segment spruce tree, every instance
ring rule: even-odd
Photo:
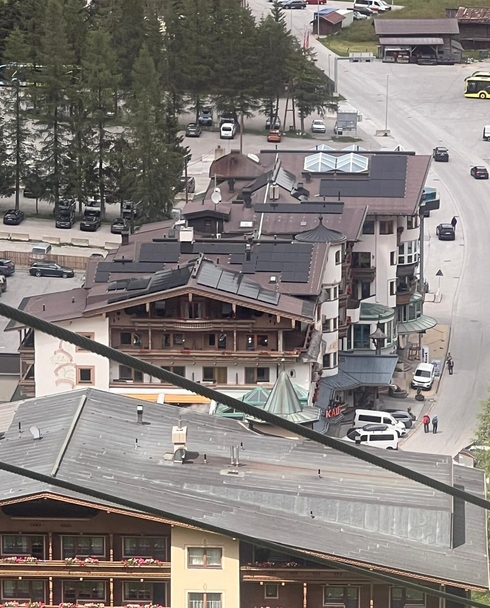
[[[15,196],[15,208],[20,209],[20,186],[28,171],[28,163],[33,151],[30,132],[27,126],[27,118],[25,110],[25,89],[20,86],[20,80],[15,78],[16,72],[14,68],[10,71],[14,79],[5,89],[3,98],[4,134],[5,141],[10,152],[7,162],[13,173]],[[7,63],[27,63],[29,51],[25,39],[24,33],[16,26],[7,39],[5,43],[4,58]]]
[[[46,188],[55,204],[56,213],[61,194],[65,185],[64,178],[69,160],[67,153],[68,136],[67,113],[70,101],[70,89],[72,85],[72,76],[70,68],[73,64],[73,56],[69,51],[66,30],[66,24],[63,12],[63,0],[48,0],[46,8],[46,16],[41,44],[41,57],[43,69],[39,76],[39,86],[33,87],[35,91],[39,109],[39,114],[36,118],[36,124],[42,137],[41,148],[42,167]]]

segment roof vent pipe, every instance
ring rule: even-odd
[[[137,408],[137,423],[139,424],[143,424],[143,407],[142,405],[138,405]]]

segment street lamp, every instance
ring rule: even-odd
[[[381,355],[381,349],[383,348],[385,340],[387,339],[387,335],[381,330],[379,322],[375,331],[369,336],[373,342],[375,349],[375,355]]]

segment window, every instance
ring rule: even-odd
[[[93,600],[104,601],[105,599],[105,582],[101,581],[87,580],[82,581],[63,581],[63,591],[62,595],[64,603],[75,603]]]
[[[411,216],[407,217],[407,230],[418,228],[419,224],[419,216],[417,215],[413,215],[415,216]]]
[[[120,344],[123,345],[132,345],[132,333],[130,332],[121,332],[120,335]]]
[[[16,535],[2,535],[2,555],[23,555],[36,557],[40,559],[44,559],[44,536]]]
[[[202,378],[203,382],[209,382],[223,384],[227,383],[227,367],[218,367],[214,366],[212,367],[203,367]]]
[[[341,251],[339,250],[335,252],[335,264],[338,265],[341,263]]]
[[[220,593],[199,592],[195,593],[193,592],[188,594],[188,608],[222,608],[222,594]]]
[[[232,305],[231,303],[223,302],[221,305],[221,317],[224,318],[230,318],[233,316],[233,312]]]
[[[391,253],[390,251],[390,265],[392,266],[397,264],[397,258],[396,251],[392,251]]]
[[[268,346],[268,336],[266,335],[258,335],[257,338],[257,346],[261,348],[267,348]]]
[[[363,225],[362,234],[374,234],[374,228],[375,224],[373,220],[366,220]]]
[[[186,371],[185,366],[161,366],[162,369],[168,371],[185,378],[185,375]],[[165,383],[166,381],[162,379],[161,382]]]
[[[410,264],[418,262],[418,240],[410,241],[404,242],[399,245],[398,252],[398,264]]]
[[[136,382],[143,382],[143,374],[141,371],[135,370],[126,366],[120,365],[119,368],[119,380],[128,380]]]
[[[371,332],[370,331],[370,325],[366,325],[356,324],[353,329],[354,329],[354,349],[358,348],[363,349],[369,349],[371,344],[369,336]]]
[[[219,349],[225,350],[227,346],[227,336],[224,332],[219,334],[208,334],[207,339],[208,337],[208,346],[213,347],[217,347]]]
[[[167,537],[123,537],[123,557],[130,557],[151,558],[163,561],[167,561]]]
[[[346,608],[357,608],[359,591],[357,587],[340,587],[326,586],[324,589],[324,606],[343,606]]]
[[[389,284],[389,293],[391,296],[396,295],[396,281],[390,281]]]
[[[89,339],[94,340],[95,334],[92,332],[77,332],[79,336],[81,336]],[[89,352],[84,349],[80,347],[77,346],[76,348],[76,352]]]
[[[323,355],[323,368],[332,368],[337,367],[338,363],[338,353],[334,352],[336,353],[331,353]]]
[[[137,600],[152,600],[152,595],[153,587],[152,583],[132,582],[124,582],[124,600],[132,601]]]
[[[388,234],[393,234],[394,231],[393,226],[393,221],[380,221],[379,224],[379,233],[387,235]]]
[[[15,600],[26,600],[44,602],[45,600],[44,581],[40,580],[18,579],[13,580],[7,579],[2,581],[2,599]]]
[[[95,383],[94,379],[95,375],[95,367],[92,366],[88,367],[81,367],[77,366],[77,384],[93,385]]]
[[[252,351],[255,349],[254,336],[252,335],[247,335],[246,338],[246,350],[250,351],[251,349]]]
[[[338,299],[339,295],[339,290],[338,286],[337,286],[333,288],[333,298],[334,300]]]
[[[162,349],[166,349],[171,347],[171,335],[167,333],[162,335]]]
[[[198,319],[202,318],[203,314],[203,302],[186,302],[184,308],[184,317],[190,319]]]
[[[393,587],[391,590],[391,608],[404,608],[404,606],[425,606],[425,595],[421,592],[415,590],[398,587]]]
[[[105,557],[105,540],[103,536],[62,536],[62,558],[95,556]]]
[[[336,331],[337,331],[338,327],[338,317],[333,317],[335,318],[328,319],[324,319],[323,323],[322,324],[322,332],[325,333]]]
[[[366,281],[362,281],[361,284],[361,299],[366,299],[370,297],[371,297],[371,283]]]
[[[371,252],[352,252],[352,268],[371,268]]]
[[[222,548],[200,547],[191,547],[187,549],[188,555],[188,568],[222,568]]]
[[[278,584],[265,584],[264,587],[264,598],[267,599],[279,599],[279,588]]]
[[[270,368],[266,367],[253,367],[249,368],[245,368],[245,384],[255,384],[258,382],[270,382]]]
[[[180,333],[178,334],[173,334],[173,345],[176,346],[180,346],[184,345],[185,339],[184,334]]]

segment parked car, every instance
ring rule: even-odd
[[[277,115],[273,117],[268,117],[265,124],[265,128],[266,130],[275,129],[280,129],[281,127],[281,121],[280,119]]]
[[[200,137],[202,132],[201,126],[197,123],[189,123],[186,128],[186,137]]]
[[[304,9],[308,6],[306,0],[283,0],[285,1],[281,2],[281,7],[284,9]]]
[[[369,424],[359,428],[352,428],[347,431],[347,435],[343,439],[344,441],[355,442],[356,444],[387,449],[397,450],[399,437],[391,426],[380,424]]]
[[[223,139],[234,139],[235,135],[236,135],[237,129],[236,123],[226,122],[221,125],[220,130],[220,138]]]
[[[48,254],[51,250],[52,249],[52,245],[48,243],[41,243],[34,244],[31,250],[31,253],[37,255],[44,255]]]
[[[455,231],[452,225],[448,223],[439,224],[436,228],[436,235],[439,240],[455,240]]]
[[[399,436],[404,436],[406,433],[406,428],[404,424],[398,420],[397,420],[389,413],[383,411],[373,410],[355,409],[354,426],[359,427],[368,424],[379,424],[392,426]]]
[[[203,126],[207,126],[212,127],[213,123],[213,114],[212,109],[207,107],[203,107],[200,111],[198,119],[199,124]]]
[[[353,13],[353,19],[356,20],[364,20],[368,18],[368,16],[367,15],[362,13],[357,10],[354,10]]]
[[[389,413],[386,409],[381,411],[388,413],[396,420],[403,423],[407,429],[412,428],[414,419],[411,413],[403,410],[390,410]]]
[[[193,176],[181,176],[181,182],[182,188],[185,192],[186,186],[187,183],[187,192],[190,193],[194,193],[195,191],[196,186],[195,179]]]
[[[129,229],[129,225],[128,221],[124,218],[120,217],[119,218],[115,218],[112,222],[111,229],[111,233],[116,234],[120,234],[124,231]]]
[[[10,209],[4,214],[3,223],[7,225],[19,225],[24,219],[24,212],[19,209]]]
[[[378,11],[370,7],[369,4],[360,4],[356,2],[354,6],[353,10],[359,14],[365,17],[365,18],[372,17],[378,14]]]
[[[306,0],[307,2],[307,4],[311,4],[315,5],[322,4],[326,4],[327,2],[327,0]]]
[[[434,381],[435,375],[435,366],[430,363],[420,363],[417,367],[414,374],[411,385],[412,385],[412,388],[421,388],[427,390],[431,389]]]
[[[271,129],[268,134],[267,139],[268,142],[277,142],[275,143],[281,142],[281,133],[279,129]]]
[[[490,125],[486,125],[483,129],[483,134],[482,139],[485,141],[490,141]]]
[[[439,162],[448,162],[449,158],[449,153],[447,148],[443,147],[437,147],[433,149],[433,157],[434,161]]]
[[[55,277],[59,277],[66,278],[74,276],[74,270],[70,268],[61,266],[55,263],[51,262],[36,262],[30,267],[29,272],[32,276],[40,277],[42,276]]]
[[[122,203],[122,217],[129,220],[132,219],[137,219],[142,216],[143,212],[143,207],[142,202],[134,202],[126,201]]]
[[[311,129],[313,133],[326,133],[326,126],[323,120],[319,119],[314,119],[316,120],[313,120],[311,125]]]
[[[15,271],[15,264],[9,259],[4,258],[0,258],[0,274],[7,277],[13,275]]]
[[[80,231],[90,231],[95,232],[101,226],[101,222],[100,215],[84,215],[84,216],[80,223]]]
[[[475,178],[476,179],[489,179],[489,175],[488,171],[485,167],[481,166],[475,166],[471,168],[470,172],[471,176]]]
[[[369,16],[380,13],[385,12],[385,9],[380,5],[379,0],[355,0],[353,7],[353,10],[357,11],[361,13]]]

